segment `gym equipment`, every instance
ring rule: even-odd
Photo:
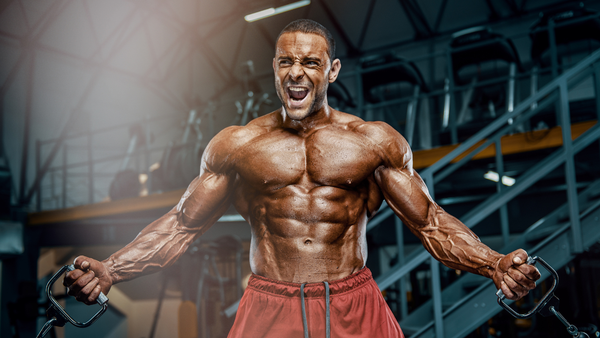
[[[243,92],[247,93],[243,104],[238,100],[235,101],[235,105],[237,109],[237,114],[232,124],[244,126],[253,119],[258,117],[260,109],[262,105],[271,105],[272,102],[269,98],[269,93],[264,93],[260,94],[262,91],[259,84],[254,75],[254,67],[252,59],[242,63],[242,68],[241,72]]]
[[[551,53],[557,53],[556,47],[577,41],[588,40],[595,40],[600,42],[600,21],[599,12],[585,8],[583,2],[569,4],[567,7],[540,13],[540,18],[533,23],[529,34],[532,42],[531,51],[531,57],[535,65],[540,67],[557,66],[552,64],[552,58],[556,57],[556,62],[560,62],[559,55],[552,56]]]
[[[539,18],[531,26],[529,35],[531,40],[531,58],[533,65],[531,71],[530,94],[535,95],[538,91],[538,87],[548,80],[540,81],[544,74],[549,72],[552,78],[557,77],[573,58],[577,59],[577,55],[587,55],[600,46],[600,13],[596,11],[585,8],[583,2],[571,3],[566,6],[540,13]],[[557,124],[556,116],[546,116],[542,117],[538,115],[536,119],[532,119],[531,126],[542,122],[551,128]],[[532,109],[537,108],[537,102],[532,103]]]
[[[113,180],[110,185],[109,190],[109,196],[112,201],[128,198],[138,197],[142,188],[139,179],[139,174],[135,170],[128,169],[117,172]]]
[[[427,100],[422,100],[419,95],[423,92],[430,92],[419,69],[416,64],[392,53],[387,54],[364,58],[361,62],[361,70],[362,92],[364,98],[367,103],[375,105],[382,102],[394,100],[402,96],[410,97],[405,116],[405,127],[402,133],[410,145],[416,149],[413,139],[417,140],[414,134],[418,134],[419,148],[424,149],[431,148],[431,131],[429,110]],[[364,119],[369,120],[380,120],[385,121],[385,113],[389,114],[390,120],[397,120],[398,111],[391,112],[390,108],[377,109],[378,116],[374,116],[374,110],[367,107]],[[408,90],[413,93],[410,96],[402,94]],[[422,101],[423,109],[419,109]]]
[[[201,158],[204,151],[204,138],[201,128],[202,119],[207,120],[210,128],[212,131],[212,120],[216,107],[209,103],[203,111],[191,110],[188,115],[187,119],[183,124],[184,129],[180,140],[173,141],[165,148],[160,161],[160,166],[149,172],[150,184],[150,192],[168,191],[187,187],[192,180],[198,176],[200,168]]]
[[[54,326],[62,327],[68,322],[76,327],[83,328],[87,327],[94,323],[108,308],[108,298],[101,292],[97,299],[97,303],[102,307],[99,311],[88,320],[84,322],[80,322],[73,319],[57,301],[53,296],[51,289],[56,280],[66,272],[76,270],[72,264],[63,266],[48,282],[45,289],[47,296],[51,303],[50,306],[46,312],[48,319],[36,337],[37,338],[43,338],[50,330]]]
[[[468,85],[463,97],[461,107],[456,118],[457,126],[474,121],[495,118],[500,107],[504,106],[509,113],[514,109],[515,95],[515,76],[517,70],[524,71],[519,56],[513,42],[500,34],[492,32],[490,28],[479,26],[457,32],[452,35],[450,58],[450,64],[452,76],[450,80],[450,87],[457,85]],[[502,61],[508,63],[508,79],[506,83],[502,83],[501,76],[494,65],[491,70],[485,67],[486,71],[481,72],[482,63]],[[449,127],[449,106],[444,108],[443,128]],[[483,86],[478,83],[493,79],[498,79],[497,83]],[[477,72],[466,72],[468,66],[477,67]],[[447,106],[449,101],[444,102]],[[481,73],[487,75],[482,77]]]
[[[498,304],[516,318],[521,319],[529,318],[538,313],[545,317],[556,316],[567,328],[568,333],[572,335],[575,338],[590,338],[585,332],[579,332],[579,330],[576,326],[569,323],[558,310],[559,304],[559,299],[553,294],[558,284],[559,277],[556,271],[540,257],[534,256],[528,258],[526,263],[530,265],[534,265],[538,262],[549,272],[553,278],[553,282],[550,288],[534,308],[524,314],[519,313],[514,310],[504,302],[505,296],[501,289],[496,292]]]
[[[339,79],[334,82],[329,84],[327,92],[328,100],[329,105],[337,110],[344,111],[348,108],[356,108],[357,106],[352,97],[346,86]]]

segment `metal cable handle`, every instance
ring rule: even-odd
[[[527,258],[526,264],[531,265],[535,265],[539,261],[542,266],[548,271],[550,272],[553,278],[553,282],[551,287],[534,308],[528,312],[524,314],[519,313],[514,310],[504,302],[505,296],[501,289],[496,292],[498,304],[516,318],[525,319],[531,317],[541,310],[552,298],[554,296],[553,294],[558,284],[559,277],[556,271],[546,262],[542,258],[535,256],[531,257],[531,256]]]
[[[533,309],[526,313],[522,314],[515,311],[504,302],[505,296],[501,289],[496,292],[498,304],[516,318],[523,319],[531,317],[539,312],[542,316],[546,317],[554,315],[566,326],[568,332],[575,338],[589,338],[588,334],[584,332],[579,332],[578,328],[567,321],[558,310],[559,300],[554,294],[554,292],[558,284],[559,277],[556,271],[546,262],[542,258],[535,256],[528,258],[525,264],[534,265],[538,262],[548,271],[550,272],[553,278],[553,282],[551,287]]]
[[[83,322],[79,322],[72,318],[53,296],[51,290],[52,286],[58,279],[61,276],[66,272],[75,270],[75,268],[72,264],[63,266],[55,275],[53,275],[46,285],[45,291],[49,300],[50,300],[51,304],[47,311],[47,317],[50,318],[44,325],[42,329],[35,338],[42,338],[49,332],[52,326],[57,326],[62,327],[67,322],[68,322],[77,327],[82,328],[88,327],[96,321],[108,308],[108,297],[101,292],[96,301],[101,307],[101,309],[87,321]]]

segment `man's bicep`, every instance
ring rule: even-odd
[[[220,132],[210,141],[203,154],[199,176],[191,182],[176,208],[184,225],[192,228],[210,226],[220,218],[228,208],[233,191],[236,178],[235,168],[233,164],[234,153],[239,145],[239,137],[243,130],[235,126],[226,128]]]
[[[376,170],[375,177],[377,182],[388,204],[407,226],[414,229],[428,225],[431,221],[430,213],[435,210],[435,204],[429,195],[426,187],[423,181],[415,171],[409,168],[389,168],[382,166]]]
[[[227,209],[229,205],[234,186],[235,174],[230,173],[226,174],[215,173],[204,169],[199,176],[191,182],[186,191],[180,200],[176,208],[182,217],[183,225],[194,228],[200,226],[210,225],[218,220]]]

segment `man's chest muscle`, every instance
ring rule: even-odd
[[[305,138],[294,136],[284,132],[271,133],[254,141],[245,148],[238,161],[238,172],[244,180],[257,187],[270,188],[276,188],[298,184],[303,180],[320,185],[335,186],[355,186],[371,175],[379,163],[378,157],[374,149],[365,143],[364,139],[350,132],[326,129],[318,131]]]

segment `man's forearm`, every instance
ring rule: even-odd
[[[401,169],[392,169],[381,167],[376,170],[375,177],[389,205],[392,209],[421,241],[426,249],[438,260],[448,267],[478,274],[491,278],[496,265],[504,255],[497,253],[481,242],[475,234],[457,219],[447,213],[430,198],[427,188],[419,175],[411,170],[410,163]]]
[[[463,270],[491,278],[495,267],[503,255],[493,250],[479,240],[475,234],[457,219],[446,213],[441,208],[437,207],[433,211],[431,223],[418,229],[418,235],[426,249],[438,260],[450,268]]]
[[[125,281],[144,275],[153,273],[174,263],[187,249],[190,244],[209,227],[204,224],[195,224],[195,227],[190,227],[182,217],[186,217],[175,208],[148,226],[130,243],[112,255],[102,262],[108,270],[114,284]]]

